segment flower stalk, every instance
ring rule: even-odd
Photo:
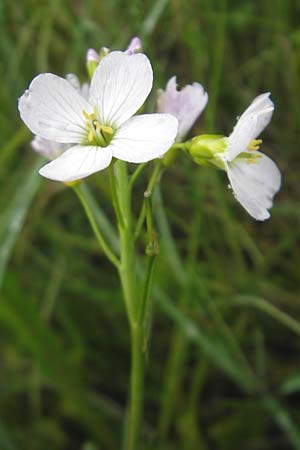
[[[112,194],[117,196],[116,201],[119,206],[119,212],[116,212],[117,220],[120,213],[122,217],[122,222],[118,221],[118,225],[120,237],[120,247],[121,259],[118,271],[129,321],[131,342],[131,366],[130,383],[129,410],[127,420],[127,429],[125,441],[125,450],[137,450],[139,441],[142,417],[144,384],[144,352],[143,348],[144,336],[144,320],[142,308],[143,300],[140,296],[137,281],[137,274],[136,269],[137,265],[136,256],[134,235],[133,220],[131,208],[131,195],[132,191],[130,181],[128,175],[126,163],[118,160],[115,165],[115,171],[111,170],[110,175]]]
[[[109,246],[101,232],[98,226],[93,212],[85,198],[84,194],[82,191],[80,184],[73,184],[71,186],[76,194],[86,214],[88,220],[98,242],[100,247],[103,251],[111,263],[118,269],[120,265],[120,263],[118,259]]]

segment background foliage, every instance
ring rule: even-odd
[[[140,36],[154,67],[156,88],[163,87],[170,76],[176,74],[180,85],[194,81],[200,81],[209,92],[210,102],[195,130],[226,134],[255,95],[270,90],[276,107],[272,123],[264,134],[264,151],[275,159],[283,173],[283,185],[272,212],[272,220],[256,224],[236,202],[228,189],[225,174],[195,166],[183,156],[164,176],[155,200],[156,217],[161,243],[161,251],[156,272],[158,280],[154,293],[155,311],[147,374],[144,448],[167,450],[300,449],[300,377],[299,373],[300,329],[299,266],[300,214],[299,202],[300,186],[299,132],[300,116],[300,3],[292,0],[239,1],[235,0],[130,0],[51,0],[1,0],[0,5],[0,127],[1,135],[0,168],[0,282],[1,286],[0,321],[1,368],[0,375],[0,450],[112,450],[118,448],[124,416],[129,369],[128,331],[116,273],[101,255],[73,192],[62,185],[41,179],[36,171],[43,163],[29,148],[30,134],[21,123],[16,108],[16,101],[35,74],[46,71],[62,74],[76,71],[83,81],[86,76],[84,61],[87,48],[105,45],[115,49],[124,49],[133,35]],[[117,244],[108,219],[113,219],[105,174],[99,173],[88,179],[90,195],[99,202],[98,219],[112,243]],[[141,179],[137,192],[137,211],[146,181]],[[149,111],[155,103],[155,89],[149,101]]]

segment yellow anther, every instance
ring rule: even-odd
[[[247,163],[250,164],[257,164],[259,159],[263,156],[259,155],[255,154],[257,155],[253,155],[252,157],[247,158]]]
[[[111,136],[114,132],[113,128],[109,126],[106,125],[102,125],[104,126],[101,126],[102,131],[107,134],[111,134]]]
[[[95,106],[94,109],[93,113],[87,113],[84,109],[82,112],[86,120],[97,121],[97,111]]]
[[[94,133],[91,127],[88,134],[88,141],[91,142],[93,141],[94,137]]]
[[[93,113],[88,113],[83,109],[82,112],[86,122],[85,122],[87,134],[87,138],[88,144],[97,145],[103,147],[107,146],[110,142],[113,136],[114,132],[113,128],[108,125],[102,125],[99,121],[97,111],[95,106]]]
[[[249,144],[247,148],[250,151],[254,151],[259,150],[260,145],[262,144],[262,140],[260,139],[256,139],[258,140],[252,140]]]

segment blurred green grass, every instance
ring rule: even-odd
[[[156,88],[163,87],[169,77],[176,74],[180,85],[194,81],[200,81],[209,92],[210,102],[194,131],[229,133],[235,120],[256,94],[271,90],[276,109],[272,123],[265,132],[263,150],[275,159],[283,174],[283,187],[275,201],[271,220],[262,224],[253,222],[232,197],[224,175],[194,166],[182,156],[165,176],[154,200],[161,247],[156,273],[158,280],[154,293],[155,311],[147,375],[144,449],[170,450],[300,449],[300,409],[299,342],[300,327],[299,268],[300,220],[299,193],[300,165],[298,140],[300,117],[300,5],[298,1],[265,0],[261,2],[228,0],[155,0],[65,1],[3,0],[0,4],[0,129],[2,137],[0,155],[0,332],[1,360],[0,383],[0,450],[99,450],[118,449],[124,416],[129,369],[128,333],[117,276],[98,250],[83,213],[70,189],[41,179],[35,170],[41,163],[29,148],[30,135],[19,119],[16,107],[17,99],[37,72],[48,71],[60,74],[75,72],[85,79],[84,57],[87,47],[123,49],[133,35],[139,35],[154,67]],[[99,203],[98,220],[105,225],[108,239],[115,243],[114,230],[107,226],[106,218],[112,218],[106,174],[98,174],[87,180],[90,190]],[[137,191],[138,202],[146,184],[141,179]],[[149,109],[155,102],[155,89],[149,101]]]

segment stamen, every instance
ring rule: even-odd
[[[252,140],[249,144],[247,148],[250,151],[255,151],[259,150],[260,146],[261,145],[263,141],[260,139],[256,139],[258,140]]]
[[[84,109],[82,112],[86,122],[87,134],[87,140],[89,144],[96,145],[103,147],[107,146],[110,142],[114,134],[114,130],[111,126],[107,125],[102,125],[99,121],[97,111],[95,106],[93,113],[87,113]]]
[[[256,164],[260,161],[257,161],[263,156],[261,155],[254,155],[248,158],[247,159],[247,163],[250,164]]]
[[[104,133],[111,135],[113,135],[114,131],[112,127],[104,125],[102,126],[101,127]]]
[[[88,141],[91,142],[92,142],[94,137],[94,133],[92,128],[90,128],[88,135]]]

